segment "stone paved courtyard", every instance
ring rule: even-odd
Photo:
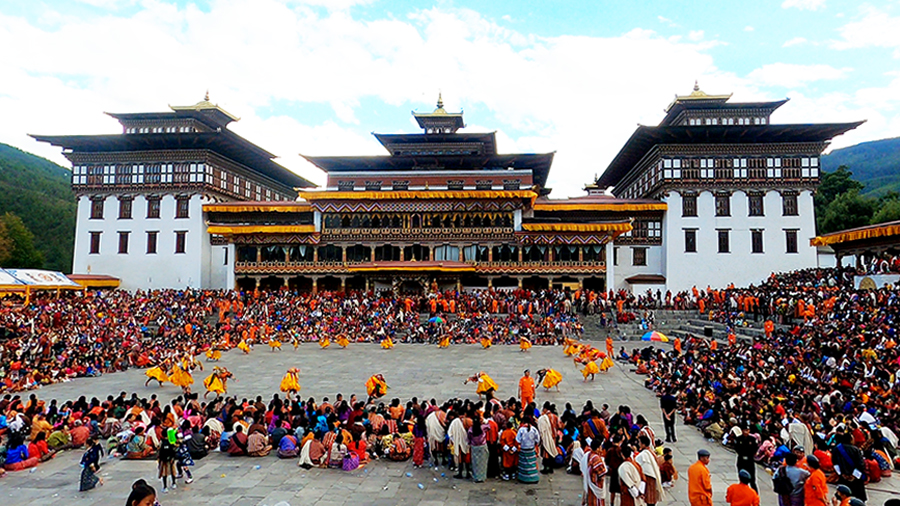
[[[335,393],[364,395],[364,382],[371,374],[382,372],[391,386],[387,398],[434,397],[440,400],[452,397],[476,398],[473,385],[462,385],[466,377],[482,369],[492,376],[500,386],[499,397],[515,396],[517,382],[524,369],[556,368],[565,376],[559,393],[539,390],[538,401],[551,400],[562,411],[569,401],[577,411],[587,398],[596,404],[630,405],[635,413],[644,413],[658,434],[664,434],[655,396],[641,386],[642,378],[623,370],[622,364],[586,383],[559,347],[535,347],[523,354],[515,346],[497,346],[485,351],[478,345],[453,346],[442,351],[435,346],[398,344],[394,350],[383,350],[375,344],[355,344],[344,350],[334,347],[323,351],[315,344],[304,344],[296,351],[288,345],[279,353],[260,346],[247,355],[234,351],[224,354],[222,362],[238,379],[229,383],[229,395],[272,397],[286,368],[301,367],[302,396],[333,397]],[[296,459],[280,460],[273,455],[261,459],[231,458],[215,452],[194,466],[195,482],[159,496],[160,504],[272,505],[283,501],[291,505],[427,505],[456,504],[577,505],[581,503],[581,478],[558,471],[535,485],[490,480],[482,485],[451,478],[444,468],[413,469],[412,462],[399,463],[378,461],[351,473],[334,470],[304,470],[296,466]],[[143,477],[160,491],[155,462],[107,460],[101,472],[107,485],[86,493],[77,492],[81,451],[67,452],[29,472],[10,473],[0,481],[0,496],[15,504],[123,504],[132,481]],[[673,445],[676,467],[682,475],[665,504],[687,505],[686,471],[699,447],[712,451],[711,467],[716,504],[724,504],[725,488],[736,480],[733,455],[718,444],[705,441],[695,429],[678,426],[678,443]],[[149,396],[152,392],[167,400],[180,393],[173,385],[144,387],[143,371],[135,370],[92,379],[82,379],[39,390],[40,397],[66,399],[82,395],[103,397],[123,391]],[[872,485],[869,505],[878,505],[900,492],[897,477]],[[766,474],[760,470],[758,474],[763,505],[778,504]],[[204,373],[196,374],[194,385],[201,389]]]

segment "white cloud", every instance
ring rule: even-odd
[[[651,30],[635,29],[617,37],[562,36],[547,38],[512,30],[467,9],[436,8],[381,19],[359,20],[352,11],[311,9],[304,3],[269,0],[214,0],[209,11],[145,0],[135,15],[112,14],[72,20],[51,28],[0,14],[0,47],[16,47],[0,60],[3,88],[0,98],[0,140],[68,165],[57,148],[33,141],[25,134],[89,134],[118,132],[120,126],[101,111],[128,112],[165,110],[167,104],[194,104],[208,87],[213,100],[243,119],[231,128],[248,139],[281,156],[279,162],[320,183],[324,176],[297,155],[347,155],[386,154],[369,132],[394,130],[415,131],[408,110],[431,108],[436,90],[441,89],[449,109],[465,108],[469,130],[497,130],[501,152],[557,152],[549,183],[557,197],[580,194],[582,186],[603,170],[631,134],[636,123],[656,125],[674,94],[688,94],[696,78],[707,93],[735,93],[735,100],[772,99],[759,85],[785,84],[768,65],[745,79],[719,69],[706,49],[718,41],[703,41],[702,31],[690,38],[666,38]],[[816,102],[858,118],[858,111],[877,111],[878,89],[857,96],[834,97],[832,102]],[[322,104],[334,111],[328,118],[290,115],[275,104]],[[866,135],[889,130],[898,124],[898,114],[887,107]],[[401,119],[386,125],[371,122],[361,108],[373,104],[379,116],[397,113]],[[813,108],[792,106],[784,108],[803,112],[802,122],[817,121],[822,115]],[[821,80],[847,70],[811,68]],[[802,76],[794,82],[810,82],[805,73],[789,69]],[[900,84],[881,91],[897,93]],[[261,113],[275,108],[272,116]]]
[[[786,48],[807,43],[808,41],[806,38],[797,36],[790,39],[785,42],[782,47]]]
[[[825,7],[825,0],[784,0],[781,6],[786,9],[789,8],[796,8],[802,10],[809,10],[814,11]]]
[[[843,79],[852,69],[846,68],[839,69],[823,64],[803,65],[797,64],[773,63],[754,70],[748,75],[749,79],[762,86],[774,86],[791,88],[804,86],[808,83],[823,80]]]
[[[663,16],[659,15],[657,17],[658,21],[670,27],[678,27],[679,25],[672,20]]]
[[[91,6],[106,9],[116,9],[125,6],[134,4],[136,0],[76,0],[80,3],[91,5]]]
[[[704,36],[704,31],[702,30],[693,30],[688,33],[688,39],[695,42],[702,40]]]
[[[743,30],[746,32],[751,32],[755,31],[755,28],[753,26],[747,25],[749,26],[745,26]]]
[[[900,16],[891,16],[887,13],[878,9],[867,7],[865,11],[865,15],[859,20],[848,23],[839,29],[842,40],[835,41],[830,45],[836,49],[851,49],[871,47],[891,48],[895,49],[894,56],[900,58]]]

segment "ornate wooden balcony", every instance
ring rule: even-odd
[[[329,241],[356,240],[382,241],[387,240],[407,240],[442,241],[448,239],[457,240],[492,238],[514,239],[514,229],[510,227],[463,227],[459,228],[452,227],[448,228],[324,228],[321,233],[323,237],[328,237]]]
[[[498,262],[464,262],[465,264],[473,266],[476,273],[488,275],[492,274],[503,275],[528,274],[597,274],[606,272],[605,261],[560,261],[548,262],[544,261],[536,262]],[[368,261],[328,262],[275,262],[236,262],[235,267],[235,274],[337,274],[353,272],[352,266],[372,263]],[[409,261],[410,266],[417,263]],[[397,262],[387,262],[393,264]]]

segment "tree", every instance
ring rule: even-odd
[[[6,232],[6,236],[12,244],[10,255],[4,266],[11,268],[41,268],[43,265],[43,255],[34,247],[34,234],[27,229],[20,217],[7,211],[0,219]]]
[[[891,198],[889,199],[882,199],[880,208],[874,215],[870,224],[876,224],[900,220],[900,198]]]
[[[819,234],[827,234],[835,231],[869,225],[878,207],[877,201],[861,196],[858,189],[854,188],[839,195],[826,205],[822,213],[817,215]]]
[[[9,236],[4,222],[0,220],[0,267],[7,266],[10,259],[11,259],[13,251],[13,241]]]
[[[821,216],[824,212],[826,207],[840,195],[853,190],[861,191],[865,185],[852,179],[852,173],[847,166],[841,165],[836,171],[829,173],[823,173],[821,181],[814,198],[815,211],[817,216]],[[819,233],[826,233],[820,230]]]

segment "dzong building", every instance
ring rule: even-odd
[[[463,133],[463,113],[446,112],[440,97],[435,111],[413,114],[422,132],[406,134],[374,134],[387,153],[380,156],[306,156],[307,160],[327,174],[326,186],[321,189],[274,161],[274,155],[227,129],[237,118],[208,100],[158,113],[111,114],[123,125],[120,135],[33,136],[63,148],[73,167],[72,186],[79,203],[73,273],[110,275],[119,278],[126,289],[171,288],[288,289],[302,291],[392,290],[410,292],[445,289],[585,288],[589,289],[670,290],[759,282],[771,272],[816,266],[818,256],[808,240],[816,235],[812,199],[820,178],[818,158],[832,138],[860,124],[772,125],[769,116],[785,102],[731,103],[728,96],[708,95],[696,88],[690,95],[676,97],[658,127],[640,126],[599,178],[586,186],[586,196],[552,200],[547,183],[554,153],[498,154],[495,133]]]

